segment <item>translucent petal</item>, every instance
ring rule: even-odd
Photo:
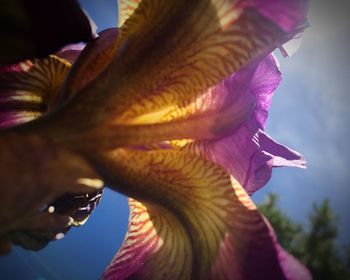
[[[139,279],[264,279],[285,279],[279,263],[276,248],[268,227],[243,188],[221,168],[194,155],[172,150],[143,151],[118,149],[94,160],[108,185],[140,201],[131,200],[131,213],[128,232],[124,244],[104,274],[104,279],[124,279],[128,277]]]

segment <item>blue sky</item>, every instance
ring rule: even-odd
[[[308,168],[304,170],[282,168],[274,170],[272,179],[263,189],[253,196],[256,202],[261,202],[265,194],[272,191],[279,195],[281,208],[294,219],[305,223],[313,201],[319,202],[328,197],[332,207],[340,217],[341,230],[340,243],[349,243],[350,230],[349,207],[350,192],[349,190],[350,176],[349,172],[350,160],[349,138],[350,134],[350,112],[349,108],[350,98],[347,82],[350,82],[349,59],[348,51],[350,28],[345,1],[339,0],[334,1],[316,0],[311,2],[309,17],[310,27],[304,34],[299,50],[291,57],[280,61],[283,74],[283,81],[273,99],[267,128],[267,132],[278,141],[303,153],[308,162]],[[0,276],[13,275],[7,279],[97,279],[116,252],[124,237],[127,225],[128,211],[126,198],[107,190],[100,205],[84,227],[71,230],[64,239],[52,243],[42,251],[35,253],[16,248],[7,258],[0,258]],[[95,1],[89,0],[80,0],[83,6],[99,26],[99,31],[116,24],[116,8],[114,0]]]
[[[289,215],[297,220],[304,221],[313,201],[319,202],[328,197],[332,207],[340,217],[341,229],[340,242],[345,243],[350,235],[349,203],[350,195],[350,176],[349,172],[350,156],[349,142],[350,130],[350,111],[348,107],[350,102],[349,88],[347,83],[350,79],[348,48],[349,44],[350,24],[347,15],[348,7],[341,1],[327,1],[319,0],[311,2],[309,17],[310,26],[303,35],[299,50],[290,58],[280,60],[283,76],[283,81],[273,99],[267,130],[275,139],[303,153],[308,162],[308,168],[304,170],[285,169],[275,170],[272,179],[267,186],[255,196],[256,201],[261,201],[262,197],[266,192],[273,191],[279,194],[281,207]]]

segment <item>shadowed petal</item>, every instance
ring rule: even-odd
[[[13,231],[29,229],[35,224],[39,228],[50,222],[50,225],[55,219],[50,219],[48,215],[40,214],[40,212],[46,212],[45,207],[57,197],[67,193],[73,194],[95,192],[101,189],[104,183],[86,161],[77,155],[67,151],[36,135],[28,135],[5,132],[1,134],[0,141],[1,150],[0,155],[1,184],[0,189],[0,236],[5,235]],[[69,216],[70,212],[65,212],[60,219],[68,226]],[[61,221],[57,226],[60,228],[62,224]],[[49,213],[54,212],[48,208]],[[34,223],[35,219],[38,223]]]
[[[60,48],[68,44],[83,41],[89,41],[96,37],[94,25],[85,13],[81,9],[76,0],[53,0],[49,1],[43,0],[2,0],[0,12],[0,23],[2,27],[0,31],[1,42],[0,49],[0,65],[12,64],[27,59],[35,57],[45,57],[55,52]]]
[[[70,99],[66,96],[73,96],[80,90],[93,80],[107,67],[111,60],[114,54],[115,50],[115,42],[118,35],[118,31],[115,27],[110,29],[107,29],[99,33],[99,38],[96,40],[90,43],[85,47],[75,64],[74,64],[65,84],[62,100],[67,101]]]
[[[55,53],[55,55],[67,61],[71,64],[73,64],[76,60],[80,54],[83,49],[84,49],[85,45],[84,43],[77,43],[79,44],[74,44],[68,45],[62,48]]]
[[[54,101],[63,82],[70,68],[71,64],[67,61],[56,56],[51,56],[44,59],[39,59],[29,60],[16,64],[0,68],[0,128],[6,128],[21,124],[37,118],[52,108]]]
[[[271,225],[264,216],[266,224],[269,229],[271,237],[274,243],[275,248],[277,251],[279,261],[284,274],[288,280],[312,280],[312,276],[309,270],[300,262],[293,256],[281,247],[278,243],[277,237]]]
[[[194,155],[174,150],[143,151],[118,149],[104,155],[94,156],[96,167],[104,177],[106,184],[142,202],[131,201],[131,213],[128,233],[123,246],[104,274],[104,279],[124,279],[131,277],[138,279],[285,279],[278,261],[278,255],[267,225],[242,187],[221,168]]]
[[[286,251],[280,246],[277,243],[276,246],[278,252],[278,256],[280,263],[280,264],[285,275],[288,280],[312,280],[312,276],[309,270],[293,256]]]

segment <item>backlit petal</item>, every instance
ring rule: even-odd
[[[125,22],[133,13],[142,1],[143,0],[118,0],[118,27],[121,27]]]
[[[102,157],[97,155],[94,161],[109,186],[137,199],[143,203],[131,200],[131,212],[129,230],[124,244],[104,275],[104,279],[125,279],[129,277],[140,279],[285,279],[278,261],[278,257],[269,228],[242,187],[221,168],[194,155],[174,150],[143,151],[118,149]]]
[[[284,32],[280,27],[253,8],[243,8],[233,0],[177,1],[143,0],[121,27],[115,43],[116,52],[111,63],[91,84],[80,92],[57,118],[57,124],[51,128],[57,133],[57,127],[70,120],[71,125],[65,129],[60,137],[83,137],[82,132],[91,129],[91,134],[84,135],[84,139],[97,134],[102,135],[101,142],[106,138],[118,140],[113,146],[127,145],[130,139],[140,138],[146,141],[158,141],[161,133],[163,138],[174,139],[190,137],[197,122],[188,120],[181,124],[181,115],[170,122],[158,127],[154,127],[164,115],[171,114],[188,106],[209,88],[215,85],[250,61],[260,59],[288,39],[291,35]],[[214,128],[203,126],[203,132],[198,128],[196,133],[201,138]],[[183,135],[177,136],[175,132],[182,131]],[[153,130],[147,136],[148,126]],[[136,128],[131,137],[131,128]],[[80,130],[78,135],[73,133]]]
[[[253,7],[259,11],[263,15],[270,19],[278,25],[287,32],[297,31],[301,29],[305,28],[306,20],[305,16],[307,12],[308,8],[308,1],[302,0],[263,0],[265,1],[257,0],[239,0],[239,4],[243,7]]]
[[[218,139],[195,141],[184,146],[180,141],[172,143],[183,148],[182,149],[192,152],[216,163],[220,165],[230,172],[240,183],[250,195],[268,182],[271,175],[272,167],[286,166],[305,167],[305,161],[300,154],[272,140],[268,135],[263,132],[267,117],[272,95],[281,80],[281,74],[276,64],[275,59],[271,56],[267,56],[257,67],[250,71],[253,73],[249,75],[249,71],[240,70],[226,81],[229,85],[221,95],[217,94],[217,98],[223,98],[225,104],[231,99],[234,106],[240,106],[238,97],[241,93],[246,100],[250,95],[254,100],[256,105],[254,110],[248,118],[242,123],[238,129],[231,131],[224,137]],[[214,103],[216,106],[219,102]],[[246,80],[247,82],[241,83]]]

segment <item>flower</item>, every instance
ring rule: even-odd
[[[88,44],[64,80],[57,78],[68,61],[54,56],[36,62],[33,69],[42,63],[51,69],[45,74],[41,71],[15,74],[13,79],[3,79],[0,83],[4,90],[6,114],[0,118],[4,128],[23,118],[21,108],[26,108],[24,116],[32,112],[33,96],[49,96],[47,104],[51,110],[47,115],[30,122],[3,131],[0,140],[9,151],[0,156],[2,165],[0,170],[9,170],[4,186],[14,186],[14,194],[5,189],[2,198],[7,197],[10,202],[7,208],[13,210],[14,198],[18,198],[18,186],[23,186],[36,204],[25,206],[33,209],[43,203],[51,201],[66,192],[78,193],[95,191],[101,187],[101,183],[130,197],[130,215],[129,228],[123,245],[103,275],[103,279],[124,279],[130,277],[145,279],[311,279],[310,274],[301,264],[279,246],[273,231],[267,220],[261,216],[249,196],[268,181],[273,166],[294,166],[303,167],[305,163],[301,155],[273,141],[263,130],[272,94],[280,82],[280,73],[271,52],[301,32],[306,25],[305,15],[306,9],[305,1],[279,0],[275,1],[225,0],[180,1],[134,0],[119,2],[119,28],[102,31],[99,39]],[[29,180],[15,178],[14,171],[18,160],[10,161],[21,152],[29,155],[20,163],[21,170]],[[8,107],[8,99],[18,97],[21,107]],[[38,163],[38,170],[46,172],[38,178],[29,166]],[[45,169],[39,164],[45,154],[52,155],[45,159],[50,165]],[[11,213],[4,216],[19,221],[21,213]],[[45,190],[45,197],[35,197],[36,191]],[[18,66],[12,66],[13,73],[18,73]],[[31,87],[24,87],[23,76]],[[68,187],[58,191],[57,184]],[[50,184],[53,177],[61,179]]]

